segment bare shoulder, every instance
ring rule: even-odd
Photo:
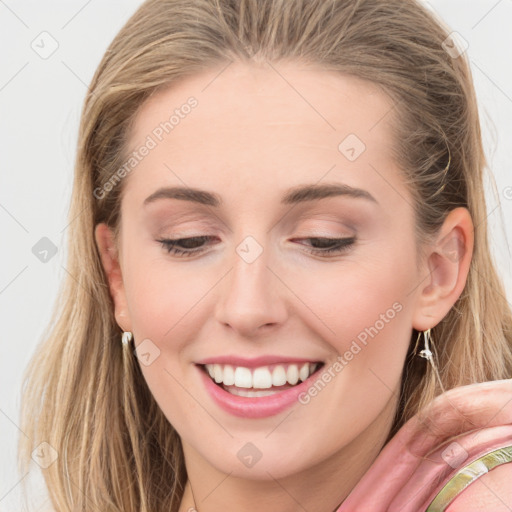
[[[494,512],[508,512],[512,511],[512,463],[505,463],[493,469],[479,478],[471,484],[463,491],[456,498],[447,508],[445,512],[466,512],[470,510],[476,512],[482,512],[491,510]]]

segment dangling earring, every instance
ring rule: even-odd
[[[424,348],[417,354],[417,349],[421,332],[418,332],[418,336],[414,350],[414,354],[419,356],[429,361],[433,369],[438,382],[443,392],[445,391],[444,387],[442,382],[436,365],[434,360],[433,353],[430,349],[430,344],[432,343],[431,330],[430,327],[427,331],[423,331],[424,341]]]
[[[132,332],[128,331],[124,331],[122,335],[122,341],[123,347],[128,347],[133,338],[133,336]]]
[[[433,355],[430,349],[430,347],[429,343],[431,340],[431,329],[429,328],[428,330],[423,332],[424,336],[424,349],[420,351],[418,355],[421,357],[431,361],[432,364],[433,362]]]

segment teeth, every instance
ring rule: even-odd
[[[285,370],[283,366],[279,365],[274,368],[274,369],[272,373],[272,385],[275,386],[281,386],[286,384],[287,383],[287,379]]]
[[[254,389],[268,389],[274,386],[295,385],[300,381],[305,381],[318,367],[318,363],[303,363],[302,365],[296,364],[275,365],[271,369],[267,366],[259,367],[251,369],[244,367],[233,367],[232,365],[212,364],[205,365],[206,370],[210,376],[216,383],[239,388]],[[241,394],[240,396],[263,396],[274,393],[272,392],[261,393],[254,395]]]
[[[252,375],[250,369],[243,367],[236,367],[234,374],[234,385],[238,387],[247,388],[252,388]]]
[[[272,377],[268,368],[262,367],[260,368],[256,368],[252,376],[252,385],[247,387],[261,388],[260,389],[272,388],[273,383]]]
[[[306,363],[300,368],[299,373],[299,379],[302,381],[306,380],[308,378],[309,374],[309,363]]]
[[[298,382],[299,378],[299,373],[298,366],[296,365],[289,365],[287,369],[286,377],[289,384],[294,385]]]
[[[225,365],[224,367],[223,376],[222,380],[225,385],[234,385],[235,381],[235,372],[233,367],[229,365]]]
[[[218,364],[215,364],[213,368],[214,378],[215,382],[219,383],[223,381],[223,371],[222,367]]]

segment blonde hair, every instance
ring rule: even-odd
[[[99,200],[93,192],[104,185],[124,163],[127,136],[136,113],[151,94],[197,72],[226,65],[230,61],[285,60],[306,62],[376,83],[394,100],[392,116],[396,142],[395,155],[413,195],[419,243],[432,238],[450,210],[458,206],[467,207],[475,223],[474,255],[464,291],[446,317],[432,330],[438,368],[445,388],[512,376],[512,316],[489,249],[483,179],[486,163],[482,145],[478,112],[469,66],[465,57],[451,58],[441,45],[449,33],[431,13],[414,0],[149,0],[140,7],[110,44],[94,76],[83,107],[70,212],[67,278],[56,302],[52,320],[24,375],[21,428],[28,435],[19,442],[19,470],[26,473],[33,448],[46,441],[58,452],[58,459],[43,472],[53,505],[57,511],[135,511],[178,510],[187,476],[179,436],[157,405],[130,351],[122,349],[120,329],[115,320],[113,304],[94,237],[95,224],[103,221],[118,230],[123,180]],[[441,391],[430,367],[411,353],[417,333],[413,331],[411,346],[404,368],[400,405],[390,435]]]

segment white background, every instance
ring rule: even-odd
[[[80,112],[87,86],[108,44],[141,2],[137,0],[114,1],[110,0],[46,0],[0,0],[0,159],[0,227],[1,231],[0,302],[0,512],[21,511],[19,481],[23,476],[16,473],[15,447],[18,435],[22,435],[18,427],[21,375],[48,321],[58,287],[65,274],[67,213],[71,191],[75,149]],[[508,298],[512,302],[512,277],[509,244],[512,232],[512,188],[512,68],[510,54],[512,47],[512,0],[431,0],[428,5],[470,44],[468,50],[480,105],[485,147],[497,188],[497,197],[488,191],[488,209],[493,247],[499,271],[505,282]],[[58,48],[48,59],[42,59],[30,46],[46,30],[58,43]],[[43,237],[48,237],[58,248],[57,255],[44,264],[33,255],[32,248]],[[30,510],[45,510],[43,494],[33,496],[35,504]],[[35,467],[24,478],[37,481],[39,475]]]

